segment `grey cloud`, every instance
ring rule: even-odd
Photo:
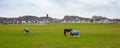
[[[113,18],[113,16],[116,18],[118,18],[120,10],[119,7],[120,9],[120,0],[104,0],[106,2],[101,2],[102,0],[97,0],[98,2],[99,3],[95,2],[93,1],[95,0],[90,0],[90,3],[89,0],[43,0],[45,1],[41,0],[0,0],[0,15],[6,15],[5,13],[7,13],[7,16],[10,15],[15,16],[19,14],[19,15],[28,14],[32,14],[36,15],[35,14],[37,15],[49,13],[52,17],[56,17],[60,18],[64,16],[66,14],[77,15],[85,17],[90,17],[94,15],[102,15],[108,17]]]

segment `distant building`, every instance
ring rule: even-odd
[[[89,23],[90,21],[90,19],[89,18],[85,18],[77,16],[73,16],[68,15],[64,16],[64,17],[61,21],[61,23]]]
[[[40,23],[52,23],[53,22],[53,18],[49,17],[48,14],[44,17],[40,17],[38,20],[42,22]]]
[[[50,23],[120,23],[120,19],[111,19],[101,16],[94,16],[91,18],[85,18],[77,16],[71,15],[65,15],[63,19],[59,19],[50,17],[49,16],[47,13],[46,16],[40,17],[33,16],[31,15],[27,15],[16,18],[10,18],[0,17],[0,24],[37,24]]]
[[[105,17],[99,16],[93,16],[92,19],[93,19],[93,23],[110,23],[113,22],[109,19]]]
[[[120,19],[112,19],[113,23],[120,23]]]

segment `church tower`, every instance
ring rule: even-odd
[[[47,13],[46,15],[47,19],[49,17]]]

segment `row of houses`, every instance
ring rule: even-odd
[[[15,18],[8,18],[0,17],[0,23],[9,24],[32,24],[39,23],[37,24],[42,23],[49,23],[53,21],[53,18],[47,16],[49,15],[44,16],[46,17],[39,17],[28,15],[26,15],[21,17]]]
[[[77,16],[71,16],[68,15],[64,16],[64,17],[61,21],[61,23],[89,23],[91,19],[89,18],[85,18]]]
[[[105,17],[99,16],[94,16],[91,18],[85,18],[77,16],[71,16],[68,15],[64,16],[64,17],[61,21],[61,23],[120,23],[120,19],[110,19]]]
[[[109,19],[105,17],[99,16],[94,16],[91,18],[87,18],[76,16],[69,15],[65,15],[63,19],[60,19],[49,17],[48,14],[46,15],[47,16],[39,17],[28,15],[16,18],[8,18],[0,17],[0,23],[5,24],[36,24],[49,23],[120,23],[120,19]]]

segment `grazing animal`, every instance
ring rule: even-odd
[[[26,36],[29,32],[29,29],[27,28],[24,29],[24,33]]]
[[[66,37],[66,32],[71,32],[73,30],[70,28],[65,28],[64,30],[64,34]]]
[[[75,36],[73,35],[77,35],[78,39],[80,36],[80,31],[78,30],[74,30],[70,32],[70,37]]]

